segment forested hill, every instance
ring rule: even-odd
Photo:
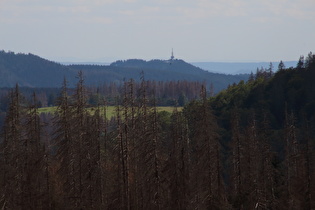
[[[239,84],[232,85],[228,88],[220,93],[215,97],[211,99],[213,108],[216,113],[223,124],[229,129],[230,120],[233,112],[237,112],[241,119],[241,123],[246,124],[249,118],[254,114],[261,120],[266,116],[270,122],[270,126],[274,129],[278,129],[285,125],[286,114],[290,113],[295,116],[296,123],[302,123],[302,121],[311,120],[315,124],[315,85],[314,81],[315,75],[315,55],[310,54],[306,59],[300,58],[300,59],[295,68],[287,68],[279,65],[277,73],[274,73],[266,71],[261,71],[255,76],[252,75],[248,82],[241,81]]]
[[[74,75],[69,68],[60,64],[40,58],[41,57],[31,54],[24,54],[20,53],[16,54],[11,52],[0,51],[0,87],[13,87],[17,82],[20,86],[33,87],[59,87],[64,77],[68,78],[72,78]]]
[[[249,75],[228,75],[208,72],[189,64],[182,60],[174,60],[170,61],[156,60],[147,61],[135,59],[124,61],[119,61],[115,62],[110,65],[64,65],[44,59],[32,54],[17,54],[10,52],[0,51],[0,87],[13,87],[17,82],[20,86],[37,87],[60,87],[64,77],[69,81],[69,85],[73,86],[76,82],[77,71],[82,70],[85,76],[85,81],[87,85],[100,85],[106,82],[119,82],[133,78],[139,81],[141,72],[144,72],[144,76],[146,80],[165,81],[177,80],[198,81],[205,81],[208,85],[213,84],[215,93],[225,88],[230,84],[237,83],[241,80],[247,80]]]

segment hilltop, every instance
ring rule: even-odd
[[[0,87],[13,87],[17,82],[20,86],[29,87],[59,87],[65,77],[68,81],[70,86],[74,85],[76,81],[76,75],[79,70],[83,71],[87,85],[91,85],[95,86],[103,84],[105,82],[121,82],[124,80],[132,79],[139,80],[142,71],[146,80],[165,81],[176,81],[181,80],[206,82],[208,85],[212,83],[216,92],[225,88],[230,84],[237,83],[241,80],[248,80],[248,74],[232,75],[228,75],[209,72],[179,59],[169,60],[156,60],[146,61],[138,59],[132,59],[124,61],[117,61],[109,65],[85,65],[81,64],[77,65],[66,65],[51,61],[32,54],[26,54],[10,52],[0,51]]]

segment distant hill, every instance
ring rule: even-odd
[[[84,72],[86,84],[96,86],[108,82],[121,82],[132,78],[136,80],[140,80],[140,73],[143,72],[146,80],[167,81],[177,80],[198,81],[205,82],[208,84],[213,84],[216,92],[225,88],[230,84],[237,83],[241,80],[248,80],[248,74],[234,75],[227,75],[205,71],[182,60],[156,60],[146,61],[138,59],[132,59],[124,61],[117,61],[109,65],[91,65],[87,64],[69,65],[65,65],[50,61],[32,54],[17,54],[10,52],[0,51],[0,87],[13,87],[17,82],[20,86],[33,87],[60,87],[64,77],[68,80],[70,86],[75,85],[77,72],[81,70]]]

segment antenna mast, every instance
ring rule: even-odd
[[[173,49],[172,47],[171,60],[175,59],[174,58]]]

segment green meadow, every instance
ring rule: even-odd
[[[114,116],[115,116],[116,112],[116,106],[107,106],[106,109],[106,115],[108,119],[109,119]],[[47,107],[39,108],[39,113],[54,113],[56,111],[57,107],[55,106],[53,107]],[[158,107],[157,108],[158,112],[166,111],[167,112],[173,112],[174,108],[175,107],[167,106],[160,106]],[[88,111],[92,114],[94,113],[95,109],[96,108],[87,108]],[[177,107],[178,111],[181,111],[182,109],[182,107]],[[104,107],[101,107],[102,112],[104,111]]]

